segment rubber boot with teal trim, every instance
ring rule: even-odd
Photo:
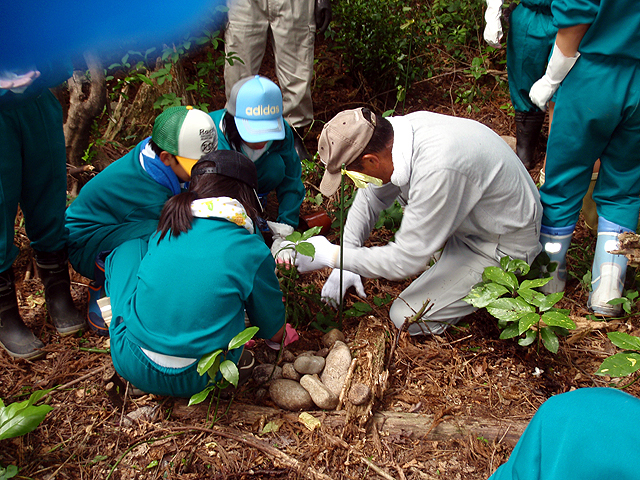
[[[621,312],[621,305],[611,305],[607,303],[611,300],[622,296],[627,266],[627,258],[623,255],[616,255],[609,252],[619,249],[618,234],[632,231],[626,228],[599,217],[598,222],[598,233],[592,272],[591,290],[588,300],[588,306],[595,314],[606,316],[618,316]]]
[[[542,225],[541,227],[540,242],[543,248],[543,251],[547,253],[551,262],[557,263],[557,268],[551,274],[552,280],[548,283],[539,289],[545,294],[557,293],[564,291],[567,277],[566,262],[566,255],[571,243],[572,235],[576,224],[568,226],[555,228]]]

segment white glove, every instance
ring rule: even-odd
[[[328,267],[334,268],[337,264],[340,247],[332,244],[323,236],[314,236],[304,241],[312,244],[316,250],[313,258],[297,252],[293,255],[294,260],[299,272],[304,273]],[[282,247],[291,246],[295,246],[294,242],[284,241]]]
[[[343,269],[343,279],[342,290],[340,293],[340,269],[336,268],[332,272],[323,286],[321,293],[321,300],[329,305],[337,308],[348,289],[353,286],[356,290],[356,292],[360,298],[366,298],[366,295],[360,275],[354,273]]]
[[[566,76],[574,65],[580,55],[579,51],[572,57],[566,57],[556,43],[546,69],[545,75],[533,84],[530,90],[529,96],[532,102],[542,110],[546,110],[546,104],[553,96]]]
[[[8,90],[18,94],[23,93],[34,80],[40,76],[40,72],[36,70],[33,70],[21,75],[18,75],[12,72],[4,71],[0,72],[0,89]]]
[[[285,263],[289,264],[292,263],[292,257],[293,249],[282,249],[285,238],[293,233],[294,229],[292,226],[285,224],[275,222],[267,221],[267,225],[268,225],[273,234],[273,242],[271,248],[271,252],[277,263]]]
[[[501,40],[503,36],[501,21],[502,0],[486,0],[487,6],[485,17],[486,24],[484,32],[484,39],[489,45],[495,48],[501,48]]]

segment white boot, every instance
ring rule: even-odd
[[[598,223],[598,234],[592,272],[592,290],[589,295],[588,306],[594,313],[605,316],[620,316],[622,305],[608,305],[609,300],[622,297],[627,265],[627,258],[623,255],[615,255],[609,252],[619,249],[618,234],[629,230],[606,220],[600,216]]]
[[[552,280],[540,288],[541,292],[547,295],[564,291],[566,283],[567,274],[566,265],[566,255],[571,243],[572,236],[575,225],[560,228],[548,227],[543,225],[541,229],[540,240],[544,251],[549,257],[551,262],[557,263],[557,267],[555,271],[551,273]]]

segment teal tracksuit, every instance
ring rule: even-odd
[[[196,369],[198,359],[218,349],[225,349],[231,339],[245,328],[245,310],[253,326],[259,327],[258,338],[272,338],[284,324],[284,307],[275,268],[275,262],[260,235],[251,233],[223,218],[194,218],[192,229],[176,237],[168,235],[159,242],[157,233],[149,241],[135,240],[124,243],[107,258],[105,287],[111,302],[113,317],[110,328],[112,361],[117,371],[134,385],[146,392],[173,396],[188,397],[202,390],[208,381],[207,375],[199,376]],[[193,360],[192,364],[179,368],[163,367],[151,361],[140,348],[154,352]],[[237,362],[242,348],[229,352],[227,358]]]
[[[128,154],[114,162],[87,183],[66,211],[66,225],[69,231],[68,245],[70,261],[76,271],[93,280],[96,257],[100,252],[112,250],[128,240],[140,238],[147,240],[156,229],[162,208],[167,199],[173,195],[173,191],[154,180],[142,167],[140,161],[140,151],[147,141],[146,139],[131,150]]]
[[[19,204],[24,215],[26,232],[34,249],[45,252],[55,252],[65,247],[67,233],[64,227],[64,214],[66,206],[66,156],[61,105],[48,88],[61,83],[72,74],[67,68],[56,69],[40,68],[41,74],[23,94],[6,91],[0,95],[0,213],[2,221],[0,228],[0,273],[10,268],[18,254],[18,249],[14,244],[15,220]]]
[[[300,207],[305,196],[305,189],[301,179],[301,163],[294,146],[293,139],[294,134],[288,123],[284,121],[286,135],[283,140],[274,142],[267,150],[255,163],[258,174],[258,194],[263,195],[275,190],[279,206],[277,222],[297,227],[299,220]],[[210,113],[218,132],[218,150],[225,150],[232,149],[220,126],[221,121],[227,111],[223,109]]]
[[[538,79],[544,75],[549,56],[555,41],[557,29],[553,24],[550,5],[552,0],[522,0],[518,6],[514,9],[510,17],[507,41],[507,68],[509,79],[509,86],[511,101],[516,111],[526,112],[541,111],[531,101],[529,97],[530,88]]]
[[[600,217],[634,231],[637,227],[640,207],[640,7],[637,0],[554,0],[552,7],[554,21],[560,29],[579,24],[591,24],[579,46],[580,57],[564,80],[558,92],[555,112],[547,147],[546,180],[540,191],[544,210],[543,225],[556,228],[572,226],[578,220],[583,198],[589,187],[593,165],[599,157],[601,165],[593,196]]]
[[[498,468],[489,480],[638,480],[640,472],[640,399],[613,388],[584,388],[551,397],[541,406],[527,427],[507,462]]]

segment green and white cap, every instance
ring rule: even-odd
[[[163,150],[173,154],[186,172],[190,174],[192,166],[204,155],[217,149],[218,141],[216,128],[212,118],[206,113],[191,106],[178,106],[168,108],[157,117],[154,124],[152,135],[153,142]]]

